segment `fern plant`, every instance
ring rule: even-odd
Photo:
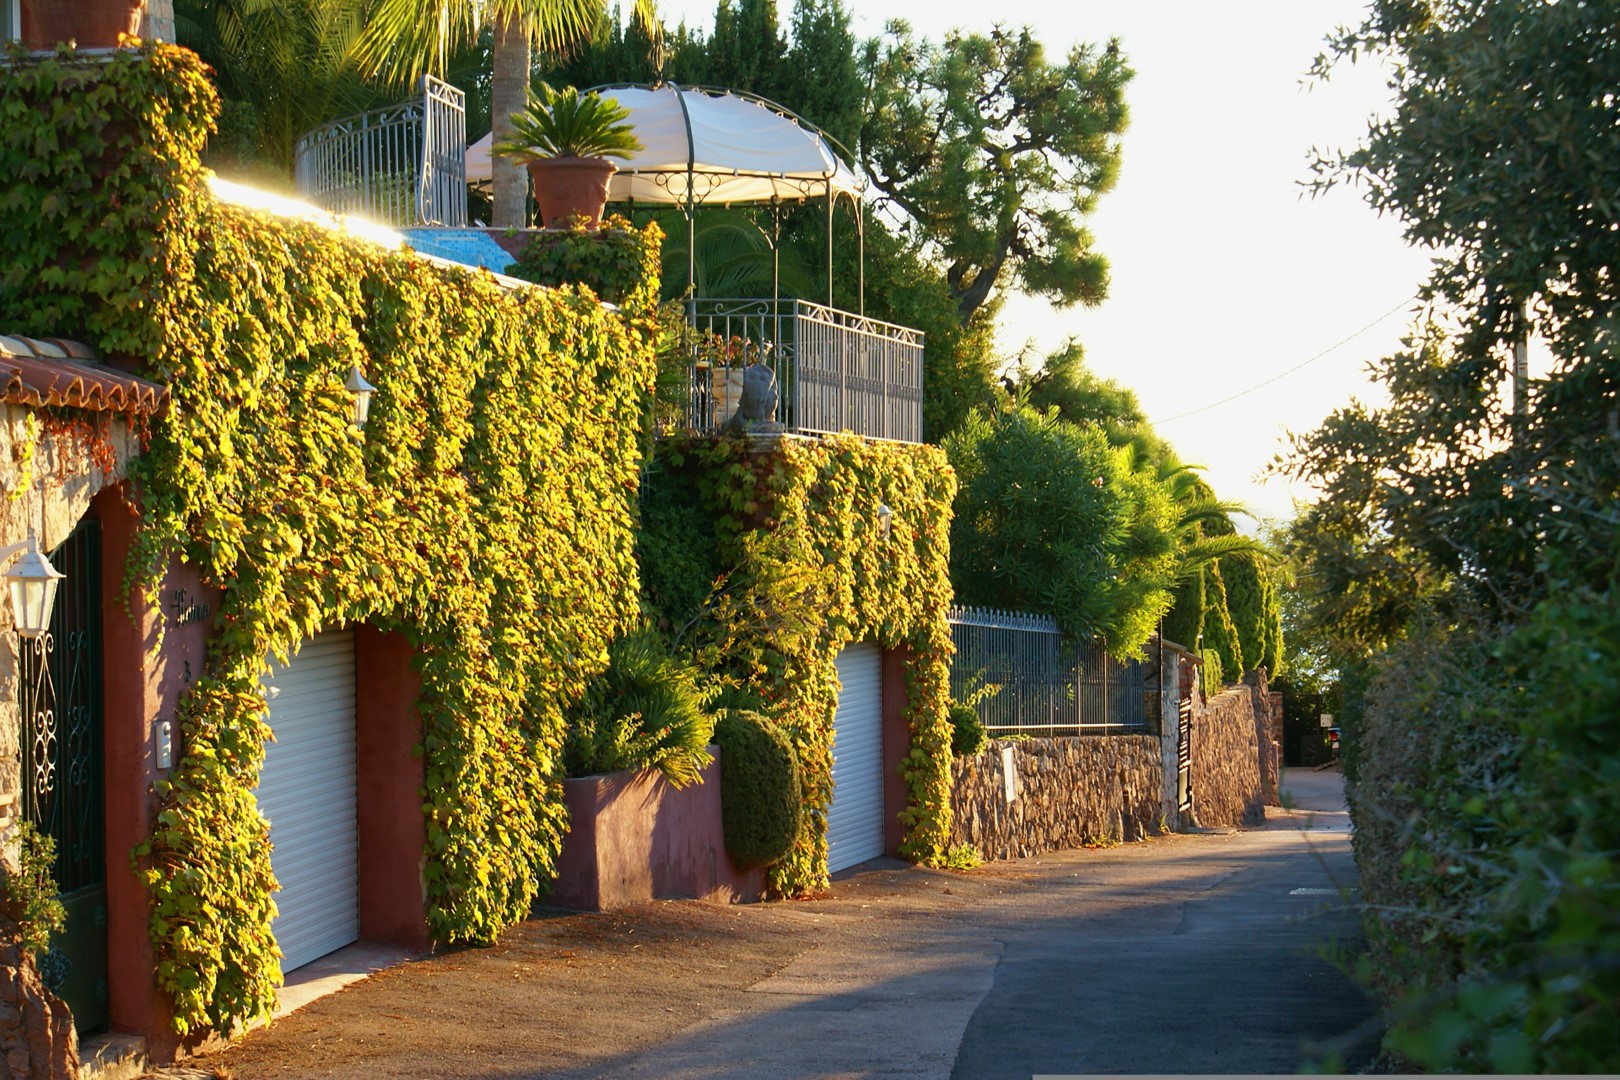
[[[609,667],[589,685],[580,709],[570,723],[564,746],[564,769],[571,778],[623,770],[657,769],[677,788],[699,781],[709,759],[707,747],[714,733],[714,719],[708,710],[714,693],[700,684],[697,668],[671,655],[661,634],[645,625],[615,642],[609,649]]]
[[[494,152],[521,162],[527,162],[566,157],[626,157],[643,148],[628,121],[630,112],[616,101],[604,98],[594,91],[582,94],[573,86],[555,89],[541,82],[537,99],[532,97],[526,110],[512,115],[512,136],[495,144]]]

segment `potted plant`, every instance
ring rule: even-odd
[[[625,157],[643,148],[628,122],[629,112],[617,102],[593,92],[581,94],[574,86],[557,90],[541,82],[538,97],[531,97],[527,110],[512,115],[512,136],[494,145],[495,152],[527,164],[544,227],[563,227],[576,217],[585,217],[588,227],[597,228],[607,200],[608,182],[618,168],[606,155]]]

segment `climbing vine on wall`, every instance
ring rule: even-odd
[[[132,556],[150,590],[175,556],[195,564],[224,591],[204,673],[178,706],[185,756],[158,788],[158,825],[136,860],[154,899],[151,927],[160,985],[173,999],[176,1030],[227,1029],[272,1007],[277,976],[268,827],[253,798],[268,732],[260,675],[321,627],[360,623],[403,632],[415,647],[421,679],[429,932],[440,942],[487,942],[525,913],[552,870],[565,820],[555,781],[564,710],[604,662],[606,645],[635,618],[639,586],[630,530],[639,468],[638,420],[654,371],[646,332],[577,290],[502,290],[487,273],[445,269],[313,226],[219,205],[207,196],[197,157],[214,105],[197,61],[188,52],[160,46],[93,64],[65,53],[0,73],[3,160],[22,183],[0,198],[0,225],[23,240],[30,277],[8,270],[0,315],[35,335],[86,336],[105,355],[131,356],[171,388],[173,407],[152,425],[149,452],[131,466],[144,521]],[[363,436],[352,429],[343,379],[356,363],[379,389]],[[52,202],[50,191],[70,192],[71,208]]]
[[[909,651],[907,670],[909,749],[901,767],[910,797],[900,816],[906,834],[900,853],[918,862],[936,863],[943,858],[950,826],[949,625],[948,530],[956,480],[937,447],[866,443],[851,436],[814,441],[788,439],[765,446],[738,438],[662,442],[650,484],[671,483],[693,491],[705,514],[687,514],[683,500],[649,500],[662,508],[647,529],[712,530],[714,558],[704,557],[703,568],[722,568],[699,611],[654,611],[664,624],[690,642],[708,669],[752,693],[791,736],[802,764],[807,827],[792,850],[769,869],[771,888],[787,896],[814,890],[827,882],[826,813],[831,801],[831,744],[838,689],[833,657],[847,644],[866,641]],[[682,576],[668,567],[649,566],[648,575],[667,580]],[[700,535],[674,551],[707,551]],[[883,505],[893,511],[885,537],[878,510]]]

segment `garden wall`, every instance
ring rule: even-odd
[[[1229,688],[1204,700],[1195,691],[1192,744],[1192,781],[1196,824],[1206,827],[1256,824],[1264,820],[1264,790],[1260,764],[1260,725],[1269,725],[1268,712],[1257,712],[1257,693],[1247,685]]]
[[[719,748],[713,746],[699,782],[677,790],[658,770],[625,771],[562,781],[571,824],[558,856],[557,879],[549,902],[555,906],[579,910],[604,911],[654,899],[701,899],[723,903],[760,901],[765,895],[764,870],[738,871],[724,849]]]
[[[1169,641],[1149,651],[1161,659],[1159,735],[1100,736],[994,741],[982,753],[953,759],[951,845],[969,845],[987,859],[1019,857],[1106,841],[1133,841],[1161,832],[1200,827],[1254,824],[1264,820],[1264,805],[1275,805],[1279,776],[1280,696],[1270,692],[1263,673],[1252,672],[1243,683],[1206,698],[1200,686],[1201,666],[1189,651]],[[1191,767],[1192,812],[1178,811],[1178,710],[1182,700],[1192,702]],[[1014,783],[1010,800],[1007,785],[1009,756]]]
[[[994,741],[980,754],[957,757],[953,763],[952,823],[951,844],[968,844],[988,859],[1012,858],[1106,841],[1134,841],[1167,828],[1163,758],[1159,736],[1074,737]],[[1012,801],[1008,801],[1007,776],[1010,762],[1014,779]]]

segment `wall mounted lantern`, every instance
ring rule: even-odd
[[[58,584],[66,575],[56,570],[38,548],[34,535],[31,531],[27,541],[0,549],[0,562],[21,553],[5,575],[9,588],[17,632],[24,638],[39,638],[49,630]]]
[[[888,539],[891,531],[893,515],[893,511],[885,504],[880,502],[877,511],[879,535],[881,539]]]
[[[354,412],[351,425],[357,429],[363,429],[368,418],[371,399],[377,388],[366,380],[357,364],[352,367],[344,387],[354,398]]]

